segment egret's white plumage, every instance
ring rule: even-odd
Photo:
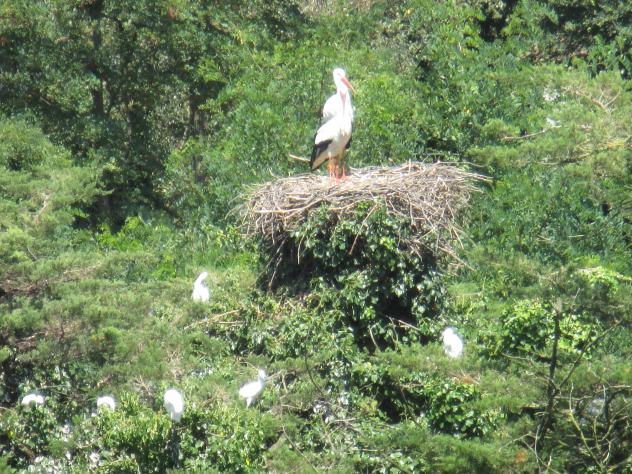
[[[592,399],[588,405],[587,410],[588,414],[593,417],[597,417],[604,413],[605,403],[605,399],[602,397],[598,397],[593,399]]]
[[[111,410],[115,410],[116,406],[116,402],[112,396],[102,396],[97,398],[97,403],[96,401],[97,409],[101,410],[99,409],[107,408]]]
[[[182,394],[176,389],[172,388],[166,391],[164,395],[164,406],[170,416],[172,421],[179,422],[182,416],[184,409],[184,402]]]
[[[208,272],[204,271],[199,275],[195,281],[193,286],[192,299],[195,301],[204,302],[208,302],[210,298],[210,291],[208,287],[203,281],[208,277]]]
[[[43,405],[44,403],[44,398],[41,394],[35,393],[30,393],[23,397],[21,403],[23,406],[27,406],[33,403],[37,405]]]
[[[463,343],[462,339],[458,336],[452,327],[448,327],[442,332],[443,344],[444,351],[449,357],[457,358],[461,356],[463,351]]]
[[[91,467],[95,467],[99,464],[100,460],[100,456],[98,452],[94,451],[89,455],[89,459]]]
[[[246,400],[246,406],[249,407],[257,396],[263,391],[265,384],[266,374],[263,369],[259,369],[258,374],[258,380],[248,382],[240,388],[239,393],[239,397]]]
[[[316,134],[310,162],[311,169],[314,170],[320,167],[325,161],[329,161],[329,171],[330,177],[339,178],[344,176],[344,169],[343,160],[345,151],[349,146],[351,139],[354,115],[349,90],[353,90],[344,70],[336,67],[333,72],[333,76],[336,87],[336,93],[329,98],[324,104],[321,125]]]
[[[546,120],[547,126],[551,128],[558,128],[561,126],[561,122],[550,117],[547,117]]]

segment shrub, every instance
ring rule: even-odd
[[[551,306],[536,300],[523,300],[515,303],[511,309],[504,312],[500,317],[501,330],[485,339],[484,344],[490,354],[497,356],[503,354],[533,357],[537,360],[548,360],[555,330],[554,311]],[[559,348],[568,355],[577,354],[596,336],[598,327],[586,317],[568,313],[561,315],[559,320],[560,332]]]
[[[51,454],[51,446],[58,433],[58,422],[50,405],[50,399],[43,405],[31,404],[27,406],[21,405],[5,414],[0,418],[0,455],[8,456],[13,467],[24,468],[30,465],[36,457],[44,457]]]
[[[418,325],[424,334],[425,321],[435,317],[441,308],[444,293],[438,267],[440,257],[429,250],[420,255],[407,248],[406,242],[412,231],[404,219],[394,216],[383,208],[368,214],[369,205],[360,208],[352,218],[339,220],[324,207],[311,214],[307,220],[285,243],[266,275],[269,280],[295,294],[308,288],[312,293],[309,302],[322,310],[332,310],[342,318],[341,326],[352,325],[357,343],[362,347],[372,347],[395,343],[400,336],[407,342],[419,337],[406,324]]]

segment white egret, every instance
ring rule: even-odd
[[[44,398],[41,394],[35,393],[30,393],[23,397],[21,403],[23,406],[27,406],[33,403],[37,405],[43,405],[44,403]]]
[[[457,358],[461,356],[463,351],[463,342],[461,338],[457,335],[453,327],[448,327],[442,332],[443,344],[444,352],[449,356],[453,358]]]
[[[546,102],[550,102],[554,101],[559,98],[560,95],[559,92],[553,89],[545,88],[543,92],[543,98]]]
[[[182,416],[184,409],[184,402],[182,394],[176,389],[172,388],[166,391],[164,395],[164,406],[170,416],[172,421],[179,422]]]
[[[605,405],[605,399],[602,397],[598,397],[591,400],[587,408],[587,412],[590,416],[594,417],[598,417],[604,413]]]
[[[550,117],[547,117],[546,120],[547,125],[551,128],[558,128],[561,126],[561,122]]]
[[[192,297],[193,301],[208,302],[210,298],[210,291],[208,287],[203,281],[208,277],[208,272],[204,271],[197,277],[194,283],[193,288]]]
[[[263,390],[265,386],[266,374],[263,369],[258,369],[258,380],[248,382],[240,388],[239,393],[239,397],[246,400],[246,406],[249,407],[256,398]]]
[[[346,77],[345,71],[339,67],[333,70],[333,76],[337,91],[326,102],[323,108],[323,114],[321,125],[316,134],[310,162],[310,166],[312,170],[318,169],[325,161],[329,161],[329,177],[337,180],[345,177],[345,170],[343,161],[345,152],[350,147],[354,117],[349,90],[350,89],[355,92],[351,84]]]
[[[98,452],[94,451],[89,455],[90,466],[95,467],[100,463],[100,456]]]
[[[97,405],[97,409],[100,410],[104,408],[110,409],[110,410],[114,411],[116,407],[116,403],[113,397],[111,396],[100,396],[102,397],[98,397],[96,404]]]

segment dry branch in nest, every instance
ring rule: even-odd
[[[413,239],[407,243],[411,250],[419,254],[424,250],[456,256],[454,244],[460,241],[456,218],[458,213],[467,203],[472,192],[476,190],[474,183],[485,178],[481,175],[465,171],[451,164],[411,162],[400,166],[354,169],[346,180],[336,184],[330,182],[329,177],[318,174],[303,174],[280,179],[260,185],[252,190],[241,209],[244,232],[248,237],[256,236],[275,246],[281,246],[291,232],[305,222],[310,213],[323,205],[327,206],[329,211],[341,219],[354,213],[360,204],[373,203],[367,212],[367,216],[380,206],[385,206],[388,211],[408,221],[413,231]]]

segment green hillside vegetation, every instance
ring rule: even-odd
[[[4,0],[0,5],[0,472],[118,473],[155,472],[632,473],[632,4],[613,0],[324,1],[57,0]],[[288,242],[287,258],[279,259],[264,241],[243,238],[237,207],[252,185],[307,171],[305,164],[288,159],[288,152],[309,157],[323,102],[334,90],[330,71],[343,66],[356,90],[354,136],[348,159],[352,167],[443,161],[486,176],[457,223],[462,230],[457,259],[431,250],[419,255],[404,244],[412,229],[408,219],[362,205],[352,217],[338,220],[326,207],[313,211]],[[264,391],[250,408],[237,396],[240,386],[255,378],[259,367],[269,374]],[[164,391],[174,386],[184,394],[185,410],[181,422],[172,422],[162,405]],[[441,331],[453,325],[465,342],[463,357],[453,359],[443,353]],[[211,301],[191,301],[192,282],[206,269]],[[117,409],[96,411],[97,396],[114,395]],[[29,392],[43,395],[43,405],[20,403]]]

